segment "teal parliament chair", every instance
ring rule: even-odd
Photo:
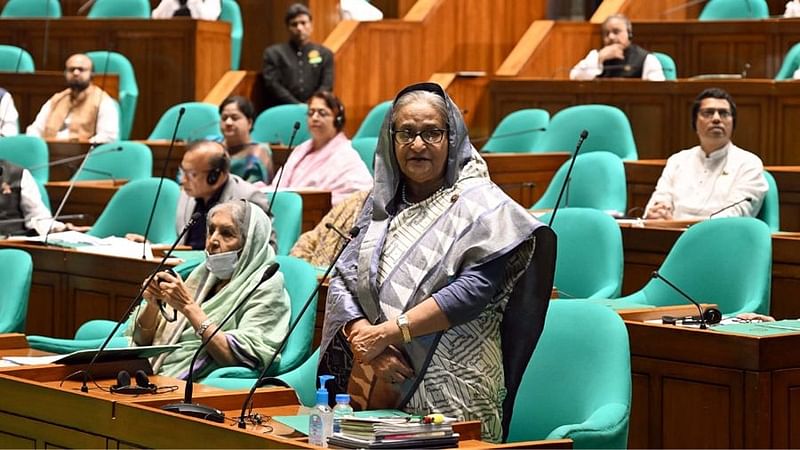
[[[293,143],[294,147],[310,138],[307,126],[307,116],[308,106],[305,104],[287,104],[270,107],[259,114],[254,123],[251,135],[252,140],[256,142],[275,143],[284,145],[288,145],[293,131],[293,124],[298,121],[300,125]]]
[[[363,120],[357,131],[353,136],[353,140],[360,138],[378,138],[382,124],[385,118],[386,114],[391,108],[391,101],[384,101],[374,106]]]
[[[24,332],[33,267],[32,259],[27,252],[15,249],[2,249],[0,253],[0,267],[3,267],[0,284],[2,288],[0,292],[0,333],[20,333]]]
[[[615,154],[602,151],[598,151],[578,155],[567,187],[558,208],[573,207],[592,208],[605,211],[626,212],[627,192],[625,170],[622,160]],[[555,207],[561,187],[564,181],[571,160],[567,160],[557,171],[542,197],[533,205],[531,209],[551,209]]]
[[[135,18],[150,19],[150,2],[147,0],[95,0],[86,18],[93,19],[126,18]]]
[[[133,67],[129,60],[123,55],[117,52],[105,51],[93,51],[85,54],[91,59],[95,73],[100,73],[117,74],[119,78],[119,96],[118,101],[120,113],[120,139],[129,139],[135,114],[139,94],[138,85]]]
[[[508,442],[568,438],[573,440],[574,448],[626,448],[629,424],[632,386],[628,334],[623,321],[616,312],[605,306],[577,301],[557,300],[551,302],[542,334],[525,372],[517,395],[509,429]]]
[[[757,19],[765,19],[769,17],[769,8],[766,0],[709,0],[704,7],[697,19],[703,21],[720,20]]]
[[[677,72],[676,65],[672,57],[666,53],[656,52],[651,52],[658,60],[662,67],[666,80],[677,80]]]
[[[218,20],[229,22],[231,25],[231,70],[239,70],[244,29],[242,19],[241,10],[236,0],[222,0],[221,5],[221,13]]]
[[[51,206],[48,193],[45,188],[45,184],[49,179],[49,166],[47,166],[49,158],[49,152],[48,147],[45,141],[39,137],[23,135],[0,137],[0,159],[6,160],[29,170],[36,182],[44,204],[49,210]]]
[[[11,45],[0,45],[0,72],[30,73],[35,72],[35,64],[33,58],[29,52],[23,48]]]
[[[115,327],[116,322],[110,320],[99,319],[88,321],[81,325],[76,332],[73,339],[51,337],[36,335],[30,335],[26,337],[31,348],[52,353],[65,354],[80,350],[99,348]],[[116,332],[108,344],[108,348],[124,348],[129,346],[129,339],[123,335],[129,325],[129,321],[134,319],[132,314]],[[196,266],[205,261],[205,256],[194,258],[189,258],[184,262],[174,267],[173,270],[185,280]]]
[[[318,294],[313,297],[312,301],[295,330],[289,338],[279,359],[273,363],[267,374],[273,376],[279,375],[295,369],[309,358],[314,332]],[[304,260],[290,256],[277,256],[276,260],[280,266],[280,270],[284,276],[285,287],[289,295],[291,304],[291,314],[290,325],[298,317],[305,302],[315,290],[317,281],[317,274],[316,269]],[[255,381],[259,372],[245,367],[223,367],[215,370],[206,377],[204,384],[233,389],[249,389]]]
[[[371,175],[374,175],[374,165],[375,153],[378,141],[378,137],[362,137],[360,138],[354,138],[351,142],[351,144],[367,167]]]
[[[554,286],[557,290],[559,298],[576,298],[609,299],[618,297],[621,291],[623,274],[623,254],[622,235],[619,226],[615,220],[605,213],[595,209],[583,208],[560,208],[551,226],[557,237],[557,250],[556,269]],[[539,218],[542,222],[549,223],[552,213],[548,213]]]
[[[220,135],[219,127],[220,119],[218,107],[209,103],[197,102],[187,102],[172,106],[162,115],[148,138],[152,140],[171,140],[175,127],[180,109],[185,107],[185,113],[178,128],[176,139],[183,140],[189,142],[206,138],[206,137]]]
[[[780,210],[779,193],[777,184],[772,174],[765,170],[764,175],[769,187],[767,192],[764,198],[760,209],[756,217],[767,224],[772,233],[780,231]]]
[[[59,0],[8,0],[0,16],[3,18],[60,18],[62,15],[62,9]]]
[[[543,135],[548,126],[550,119],[550,114],[545,110],[532,108],[515,111],[505,116],[497,126],[481,150],[483,152],[502,152],[525,153],[534,151],[537,143]]]
[[[144,234],[160,179],[155,177],[131,181],[121,186],[111,199],[92,227],[86,234],[93,236],[100,237],[116,236],[121,237],[128,233]],[[148,236],[149,240],[154,243],[171,243],[176,240],[177,234],[175,228],[176,212],[180,188],[173,180],[164,179],[157,205]]]
[[[800,68],[800,43],[797,43],[786,53],[781,66],[775,77],[775,80],[792,80],[794,72]]]
[[[763,222],[753,217],[730,217],[706,220],[691,226],[682,234],[668,254],[658,271],[665,278],[680,288],[698,302],[717,304],[721,312],[726,315],[746,312],[769,313],[772,254],[770,228]],[[656,306],[685,305],[687,300],[659,279],[652,279],[640,290],[618,301]]]
[[[303,205],[302,196],[296,192],[286,191],[279,191],[277,194],[269,193],[267,198],[272,202],[274,198],[275,205],[272,207],[273,219],[273,225],[277,238],[277,255],[288,255],[301,233],[302,225],[302,217]]]
[[[638,155],[632,130],[629,120],[623,111],[614,106],[598,104],[576,105],[564,109],[553,115],[547,130],[535,146],[534,152],[574,152],[579,137],[583,129],[588,130],[589,134],[582,146],[580,152],[585,153],[596,151],[606,151],[615,153],[623,160],[638,160]]]
[[[82,171],[71,178],[75,180],[99,180],[103,179],[124,180],[130,181],[150,178],[152,174],[152,153],[150,148],[141,142],[127,141],[118,141],[110,143],[103,144],[92,149]]]

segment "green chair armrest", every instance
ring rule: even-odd
[[[629,422],[627,405],[616,403],[609,403],[599,408],[588,418],[583,423],[563,425],[555,429],[548,435],[547,439],[571,438],[574,442],[574,448],[626,448]]]

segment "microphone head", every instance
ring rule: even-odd
[[[300,127],[300,123],[299,121],[295,121],[293,125],[293,130],[298,131]]]
[[[651,274],[651,278],[655,278],[659,277],[659,275],[658,271],[652,271]]]
[[[326,229],[330,230],[333,229],[333,224],[329,222],[325,223],[325,225]]]
[[[179,116],[183,116],[185,113],[186,112],[186,108],[185,107],[181,107],[178,112]]]
[[[354,227],[349,230],[349,234],[351,238],[353,238],[357,237],[360,232],[360,230],[358,227]]]
[[[267,267],[261,278],[261,281],[265,281],[275,275],[275,274],[278,270],[280,266],[278,262],[274,262]]]
[[[589,135],[589,131],[585,129],[581,131],[580,138],[585,140],[588,136]]]
[[[193,223],[200,219],[202,214],[200,212],[196,212],[191,216],[190,221],[192,223]]]
[[[119,146],[115,148],[114,151],[123,151],[123,147],[121,146]]]

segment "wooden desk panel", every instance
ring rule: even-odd
[[[640,159],[664,159],[679,150],[697,145],[697,138],[690,125],[691,105],[696,95],[707,87],[720,87],[732,94],[738,106],[737,130],[733,139],[738,145],[759,155],[766,165],[800,164],[800,128],[792,125],[800,122],[800,83],[765,80],[682,80],[674,82],[650,82],[638,80],[596,80],[585,82],[521,78],[493,78],[490,85],[492,128],[507,114],[522,108],[545,108],[553,114],[566,107],[581,104],[602,103],[619,107],[626,113],[631,123]]]
[[[480,154],[486,161],[492,180],[502,188],[504,192],[526,208],[530,207],[542,196],[557,170],[569,157],[569,153],[515,154],[491,153]]]
[[[103,49],[107,49],[124,54],[131,62],[136,73],[140,94],[131,137],[142,139],[148,136],[163,112],[176,103],[202,99],[229,67],[230,56],[230,24],[223,21],[198,21],[187,19],[162,20],[130,19],[88,20],[83,17],[64,17],[58,20],[49,21],[47,29],[49,36],[45,43],[45,19],[5,19],[0,30],[0,42],[24,47],[32,54],[40,70],[62,71],[67,57],[74,53]],[[51,87],[52,94],[63,81]],[[49,54],[43,56],[45,46]],[[94,68],[101,74],[103,68]]]

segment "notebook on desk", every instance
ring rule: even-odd
[[[19,365],[33,365],[56,364],[72,365],[87,364],[93,359],[99,349],[86,349],[63,355],[33,356],[12,356],[4,357],[3,360]],[[157,345],[153,346],[145,346],[121,348],[108,348],[104,350],[97,359],[96,363],[112,362],[121,361],[150,358],[165,353],[173,351],[181,347],[180,345]]]

